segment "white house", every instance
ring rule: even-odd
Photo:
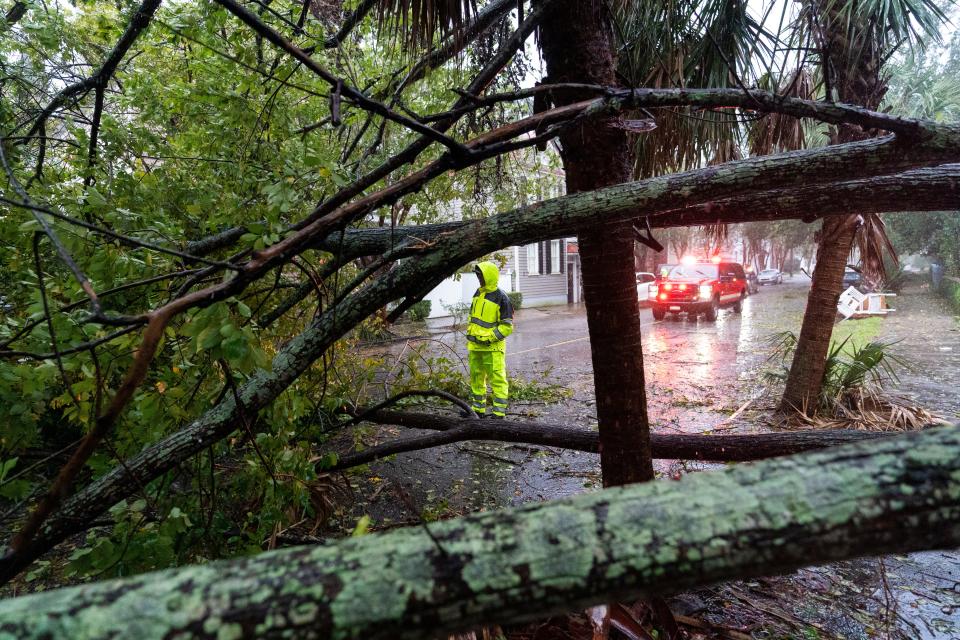
[[[580,281],[579,256],[575,237],[540,242],[529,245],[509,247],[500,253],[507,259],[501,271],[499,287],[506,292],[520,292],[523,297],[523,307],[534,307],[582,302],[582,289]],[[430,318],[450,316],[458,305],[469,305],[478,284],[474,275],[461,273],[447,278],[424,298],[431,302]]]
[[[543,241],[524,246],[512,246],[497,253],[505,260],[501,269],[500,288],[507,292],[520,292],[524,307],[555,305],[581,302],[583,297],[580,279],[580,266],[576,237]],[[551,151],[544,154],[528,153],[516,155],[522,170],[516,178],[523,184],[524,201],[529,197],[538,200],[561,196],[564,192],[564,175],[557,158]],[[477,287],[476,278],[470,274],[459,274],[445,280],[424,298],[431,301],[431,317],[442,317],[452,315],[451,311],[459,305],[469,304]],[[448,220],[461,218],[460,201],[449,202]]]

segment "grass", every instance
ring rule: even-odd
[[[882,317],[869,317],[861,319],[845,320],[835,326],[831,341],[838,344],[846,340],[843,351],[849,354],[852,347],[859,347],[875,340],[882,330],[883,321]]]

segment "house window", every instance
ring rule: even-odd
[[[539,244],[532,244],[526,246],[527,269],[528,275],[539,275],[541,272],[540,265]]]
[[[564,248],[566,243],[562,240],[552,240],[529,245],[526,246],[527,266],[527,275],[561,274],[565,272],[565,255]]]

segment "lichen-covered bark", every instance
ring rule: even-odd
[[[694,474],[680,480],[645,483],[434,524],[344,540],[331,545],[270,552],[255,557],[171,570],[0,601],[0,638],[266,638],[427,638],[485,623],[522,622],[612,599],[667,592],[728,579],[777,573],[820,562],[871,554],[949,547],[960,544],[960,427],[947,427],[719,471]]]
[[[787,189],[794,184],[820,184],[825,195],[831,192],[830,180],[862,178],[943,162],[960,160],[960,128],[943,127],[922,143],[903,148],[894,139],[882,139],[749,160],[567,196],[495,216],[435,237],[429,249],[405,261],[321,316],[276,354],[270,371],[259,371],[238,390],[247,412],[257,411],[269,404],[348,330],[392,300],[428,292],[433,283],[473,259],[511,244],[523,244],[595,221],[633,218],[640,211],[654,214],[683,207],[706,206],[713,201],[742,196],[756,190]],[[25,552],[13,558],[0,558],[0,580],[8,579],[52,547],[73,534],[86,529],[88,523],[149,482],[231,433],[241,422],[231,394],[210,411],[91,483],[65,502],[47,522]]]
[[[846,214],[852,209],[865,213],[951,210],[960,199],[960,165],[948,164],[889,175],[865,178],[830,184],[798,184],[784,188],[751,192],[651,214],[650,223],[653,228],[735,223],[760,220],[809,219]],[[380,254],[404,244],[409,247],[407,255],[416,255],[429,242],[466,226],[470,222],[450,222],[425,225],[378,228],[349,229],[343,237],[339,231],[318,246],[322,249],[343,255],[344,259]],[[569,229],[549,227],[534,240],[544,240],[564,235]]]

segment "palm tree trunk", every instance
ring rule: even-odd
[[[841,291],[843,274],[857,228],[857,214],[824,220],[819,234],[817,258],[800,335],[780,408],[783,413],[798,411],[811,415],[816,412],[836,313],[836,306]],[[886,83],[881,75],[882,57],[867,25],[852,29],[837,5],[823,0],[811,0],[819,13],[820,26],[817,35],[824,72],[831,80],[841,102],[859,105],[872,110],[877,109],[886,91]],[[872,137],[872,133],[852,125],[839,125],[831,135],[833,144],[851,142]]]
[[[781,412],[801,412],[808,415],[815,413],[824,375],[826,360],[842,284],[842,275],[851,249],[856,216],[848,216],[825,219],[821,229],[816,261],[797,348],[781,402]]]
[[[653,479],[653,473],[644,382],[639,315],[634,268],[634,231],[628,222],[582,230],[578,235],[593,366],[600,437],[601,466],[604,486],[614,486]],[[564,0],[554,4],[540,31],[540,42],[551,83],[576,82],[616,85],[612,37],[604,3],[596,0]],[[590,120],[560,137],[568,193],[586,191],[631,180],[630,146],[625,131],[616,127],[616,118]],[[573,92],[553,97],[559,105],[585,98]]]

